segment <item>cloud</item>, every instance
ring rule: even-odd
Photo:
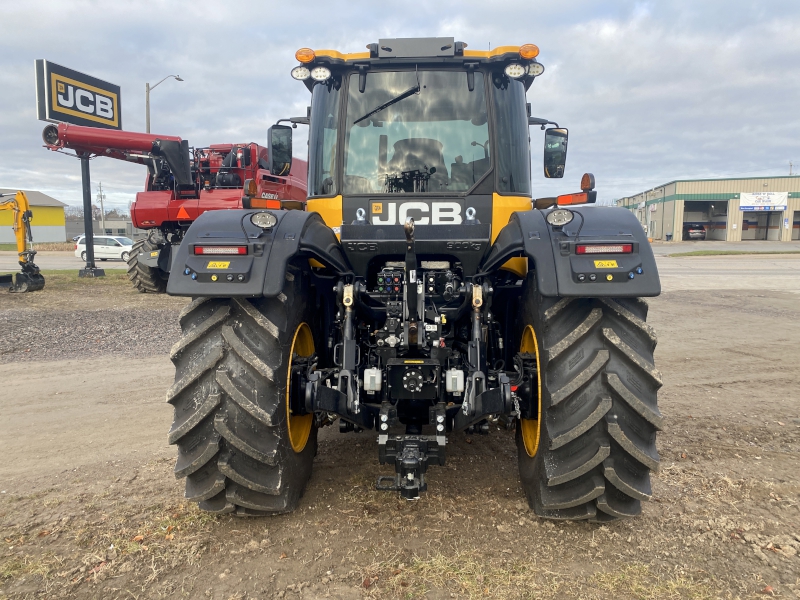
[[[722,0],[642,2],[631,1],[535,3],[512,0],[488,3],[469,0],[431,3],[385,2],[334,2],[278,3],[182,1],[113,2],[2,2],[4,33],[0,40],[0,186],[43,190],[69,203],[81,202],[78,161],[41,148],[41,123],[35,117],[33,59],[47,59],[121,85],[125,129],[144,131],[144,86],[170,74],[180,74],[185,82],[166,81],[151,94],[152,131],[182,136],[194,145],[226,142],[265,141],[266,128],[279,118],[304,114],[310,94],[288,75],[300,46],[358,51],[377,38],[452,35],[476,48],[530,42],[538,44],[546,71],[527,94],[536,116],[544,116],[570,128],[570,150],[565,180],[545,180],[540,174],[542,131],[531,128],[535,196],[575,190],[584,170],[596,174],[600,199],[606,201],[679,178],[786,174],[789,160],[800,160],[796,141],[800,135],[796,105],[800,81],[794,74],[800,59],[800,8],[795,1],[737,2],[735,8]],[[128,206],[146,176],[142,167],[99,158],[91,163],[93,183],[103,182],[110,206]],[[295,148],[305,147],[305,134],[298,128]]]

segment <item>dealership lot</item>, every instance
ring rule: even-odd
[[[538,521],[526,508],[517,478],[513,432],[493,428],[489,436],[453,436],[447,465],[429,471],[429,492],[413,504],[373,489],[376,477],[389,472],[378,464],[374,435],[323,430],[313,476],[298,512],[268,519],[243,520],[203,515],[181,500],[182,486],[172,475],[175,450],[165,443],[173,410],[162,400],[174,373],[166,354],[178,335],[177,316],[184,300],[133,292],[119,271],[86,294],[88,282],[63,284],[54,277],[42,293],[0,297],[0,372],[3,376],[0,429],[0,542],[0,596],[273,598],[449,597],[718,598],[800,595],[800,479],[797,474],[800,422],[797,361],[800,336],[800,255],[668,257],[662,254],[697,249],[698,244],[655,244],[664,293],[650,302],[650,322],[659,334],[656,362],[665,379],[659,402],[668,424],[658,440],[663,469],[654,477],[654,498],[638,519],[603,526]],[[69,270],[80,261],[69,255]]]

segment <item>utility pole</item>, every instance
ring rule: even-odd
[[[101,222],[102,232],[104,236],[106,234],[105,221],[104,201],[105,197],[103,193],[102,186],[102,182],[100,182],[99,185],[98,199],[100,203],[101,211]]]
[[[789,176],[792,176],[793,174],[793,165],[792,161],[789,161],[789,168],[790,166],[789,172]]]

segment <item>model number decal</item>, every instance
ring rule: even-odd
[[[594,263],[595,268],[601,269],[606,268],[618,268],[617,260],[595,260]]]
[[[230,261],[210,261],[207,265],[207,269],[228,269],[230,265]]]
[[[464,241],[448,241],[446,247],[449,250],[461,250],[476,251],[480,251],[482,247],[482,243],[478,242]]]

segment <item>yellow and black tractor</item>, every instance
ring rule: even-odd
[[[546,518],[604,521],[636,515],[651,494],[649,474],[660,463],[654,439],[663,422],[656,403],[661,376],[652,363],[656,337],[648,324],[645,297],[661,293],[654,256],[640,225],[628,210],[595,205],[594,176],[583,175],[580,192],[532,200],[529,126],[548,128],[544,134],[544,176],[563,178],[569,132],[549,120],[532,116],[525,92],[544,71],[535,45],[502,46],[489,51],[472,50],[452,38],[383,39],[357,54],[303,48],[291,76],[306,86],[312,96],[306,116],[283,119],[268,131],[270,172],[286,172],[292,161],[292,128],[308,124],[308,199],[304,206],[207,212],[194,221],[178,250],[166,292],[193,298],[179,318],[184,337],[171,349],[177,375],[166,397],[176,410],[168,440],[179,448],[175,474],[186,479],[186,497],[208,511],[252,515],[293,511],[311,475],[318,429],[338,421],[340,432],[376,431],[379,461],[394,466],[394,475],[378,477],[377,487],[416,499],[429,483],[428,466],[445,464],[448,436],[461,432],[488,433],[495,421],[515,427],[522,486],[533,511]]]
[[[45,279],[41,274],[39,268],[34,262],[36,252],[33,248],[33,241],[31,229],[32,212],[27,197],[24,192],[18,191],[13,197],[7,200],[1,199],[12,194],[0,194],[0,211],[8,210],[13,211],[13,219],[12,226],[15,236],[21,272],[13,274],[0,275],[0,287],[8,287],[10,292],[30,292],[44,289]]]

